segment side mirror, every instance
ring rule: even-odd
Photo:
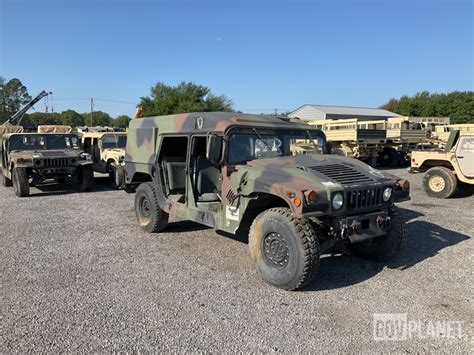
[[[330,142],[326,142],[326,144],[325,149],[327,154],[331,154],[332,150],[332,146]]]
[[[206,158],[213,163],[216,164],[220,162],[222,147],[223,138],[221,136],[215,135],[210,135],[208,138],[206,149]]]

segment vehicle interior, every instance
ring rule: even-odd
[[[220,202],[221,179],[220,177],[221,171],[220,167],[209,161],[206,157],[206,150],[207,136],[192,137],[189,165],[190,164],[189,170],[194,197],[197,203]],[[158,162],[160,166],[164,183],[164,192],[168,198],[177,202],[184,202],[186,193],[186,173],[187,169],[186,164],[188,137],[164,137],[162,143]]]

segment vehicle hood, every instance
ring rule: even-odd
[[[328,195],[334,191],[339,191],[347,187],[368,186],[395,183],[399,178],[393,175],[377,170],[358,160],[336,155],[305,154],[301,155],[253,160],[244,165],[239,165],[231,176],[232,185],[244,194],[249,194],[253,191],[266,192],[280,195],[287,195],[292,192],[296,194],[306,190],[315,190]]]

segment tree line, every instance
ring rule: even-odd
[[[209,88],[192,82],[184,81],[175,86],[167,85],[160,82],[151,87],[149,96],[141,97],[139,104],[143,109],[143,116],[163,115],[188,112],[234,111],[232,100],[224,95],[214,95]],[[404,116],[433,117],[450,117],[452,123],[474,123],[474,91],[461,92],[457,91],[445,94],[431,93],[424,91],[412,96],[403,96],[398,99],[393,98],[380,107]],[[16,77],[7,82],[5,78],[0,77],[0,124],[16,112],[32,99],[27,89]],[[37,112],[26,115],[24,120],[31,124],[60,124],[74,126],[80,126],[91,125],[91,112],[79,113],[71,109],[58,113],[49,113]],[[95,111],[92,115],[92,126],[110,126],[126,128],[131,118],[125,115],[112,118],[107,112]]]
[[[434,117],[451,117],[451,123],[474,123],[474,91],[454,91],[446,94],[430,93],[427,91],[422,91],[413,96],[403,96],[399,99],[392,98],[385,104],[381,108],[394,112],[403,116]]]

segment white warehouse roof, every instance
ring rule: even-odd
[[[395,117],[401,115],[382,109],[343,106],[321,105],[305,104],[292,112],[287,116],[292,117],[296,117],[306,121],[310,120],[325,119],[361,118],[364,119],[385,119],[389,117]]]

